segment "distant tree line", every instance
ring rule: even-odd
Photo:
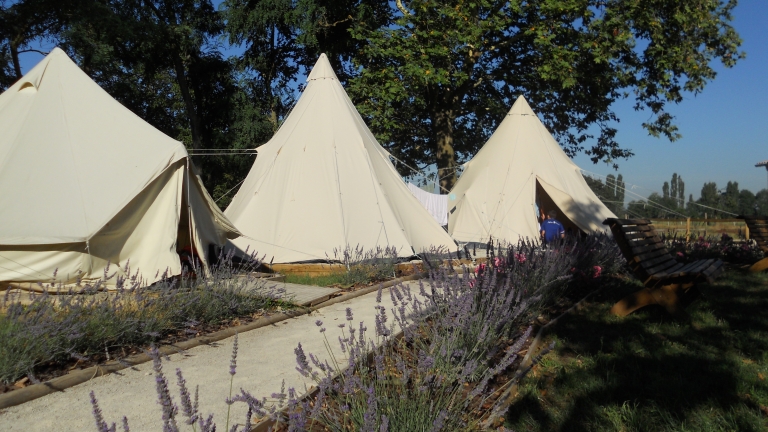
[[[435,163],[442,187],[449,190],[456,179],[457,165],[473,156],[504,117],[515,98],[523,93],[569,155],[586,152],[594,162],[619,160],[633,154],[615,140],[617,115],[611,108],[618,99],[632,98],[636,109],[649,110],[651,120],[643,124],[649,134],[674,140],[681,137],[666,106],[681,102],[686,93],[699,93],[715,77],[714,62],[730,67],[745,55],[739,49],[742,40],[731,25],[734,1],[682,0],[578,0],[503,1],[499,0],[225,0],[216,8],[211,0],[0,0],[0,88],[5,89],[22,76],[20,57],[54,43],[66,51],[89,76],[126,107],[171,137],[181,140],[189,149],[250,149],[269,140],[285,118],[303,84],[296,80],[323,52],[327,54],[343,84],[382,145],[400,160],[421,168]],[[214,198],[236,186],[246,176],[252,157],[201,156],[194,160]]]
[[[612,173],[606,176],[604,183],[601,179],[588,176],[584,176],[585,180],[592,190],[609,210],[615,214],[620,215],[624,213],[625,189],[625,184],[622,175],[614,176]]]
[[[593,191],[612,212],[621,217],[626,214],[630,217],[662,219],[687,217],[698,218],[731,218],[735,215],[768,215],[768,189],[763,189],[755,193],[746,189],[739,189],[738,182],[729,181],[724,190],[719,189],[715,182],[707,182],[702,187],[700,197],[694,201],[692,193],[685,197],[685,184],[678,174],[674,172],[670,182],[664,182],[662,186],[662,194],[652,193],[645,199],[630,200],[624,207],[624,183],[620,173],[615,179],[612,175],[607,176],[605,182],[585,175],[585,179]],[[620,188],[622,192],[620,196],[616,193]]]

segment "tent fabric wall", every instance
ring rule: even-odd
[[[591,190],[582,176],[579,168],[563,151],[532,110],[524,98],[520,96],[498,128],[472,160],[465,164],[463,173],[450,193],[448,231],[457,240],[463,242],[486,242],[491,237],[513,242],[521,238],[539,238],[539,226],[536,213],[537,183],[545,191],[548,197],[575,226],[587,233],[603,231],[601,223],[605,218],[614,217]]]
[[[184,160],[165,171],[165,172],[136,197],[96,234],[86,242],[44,245],[30,245],[20,249],[16,246],[0,246],[0,281],[73,283],[79,279],[92,280],[102,278],[109,262],[109,274],[126,276],[129,265],[131,275],[139,271],[148,282],[154,282],[157,278],[156,272],[168,270],[169,274],[180,274],[181,267],[175,248],[184,171]],[[151,274],[147,274],[143,269],[151,269]],[[147,237],[153,241],[144,241]]]
[[[333,259],[333,251],[348,246],[369,249],[388,246],[396,248],[400,256],[408,256],[432,246],[451,248],[456,246],[445,231],[436,224],[429,214],[410,193],[391,162],[389,153],[380,146],[367,127],[336,77],[326,57],[322,55],[308,77],[307,87],[288,117],[270,141],[257,149],[258,156],[250,172],[225,213],[245,235],[232,243],[241,252],[248,251],[273,262],[282,263]]]
[[[181,271],[176,245],[185,175],[190,163],[183,144],[166,136],[114,100],[74,64],[58,47],[20,80],[0,95],[0,282],[74,282],[77,278],[96,279],[104,275],[105,264],[110,263],[110,274],[124,272],[127,263],[150,284],[165,272],[173,276]],[[210,200],[197,179],[193,188],[192,216],[196,221],[199,242],[216,240],[218,245],[239,234],[219,210],[210,208]]]

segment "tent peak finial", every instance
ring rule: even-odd
[[[308,83],[310,81],[321,79],[337,79],[332,67],[326,55],[323,52],[312,69],[307,79]]]
[[[535,116],[535,114],[522,94],[517,99],[508,113],[508,115],[531,115]]]

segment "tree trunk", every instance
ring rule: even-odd
[[[451,190],[456,181],[455,158],[453,134],[453,127],[454,115],[453,111],[448,109],[436,112],[433,117],[436,145],[436,153],[437,172],[441,188],[439,193],[445,193]]]
[[[202,126],[193,100],[190,91],[183,62],[178,51],[173,52],[173,59],[176,76],[190,122],[193,149],[197,150],[202,149]],[[202,161],[200,156],[193,158],[196,167],[202,174]]]
[[[270,111],[269,120],[272,124],[273,134],[278,130],[278,119],[276,103],[272,88],[272,81],[274,80],[276,64],[275,58],[277,58],[276,49],[276,35],[277,31],[274,25],[270,27],[270,56],[272,60],[269,72],[266,77],[265,81],[266,85],[267,99],[270,105]]]
[[[15,72],[17,80],[22,78],[23,75],[21,70],[19,58],[18,48],[13,42],[9,44],[10,46],[10,51]]]

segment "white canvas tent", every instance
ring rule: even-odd
[[[291,113],[271,140],[257,149],[258,156],[247,177],[225,213],[244,235],[232,242],[241,251],[254,252],[276,263],[285,263],[333,259],[333,249],[348,246],[369,249],[388,246],[396,248],[400,257],[409,256],[433,246],[441,246],[453,250],[455,244],[409,191],[391,162],[389,153],[377,143],[337,79],[326,56],[322,55],[309,75],[307,86]]]
[[[545,211],[558,210],[558,219],[568,228],[588,233],[603,231],[602,221],[609,217],[615,217],[594,194],[585,181],[578,166],[567,156],[530,107],[525,99],[520,96],[498,128],[472,160],[465,164],[463,173],[449,194],[449,233],[459,242],[487,242],[489,237],[514,242],[521,238],[537,239],[539,227],[536,212],[536,202]]]
[[[227,238],[234,238],[239,234],[209,197],[198,176],[191,172],[187,153],[182,143],[168,137],[135,115],[112,98],[73,63],[58,47],[0,96],[0,282],[21,285],[26,282],[70,282],[101,278],[108,261],[110,273],[124,273],[129,260],[131,273],[139,272],[147,284],[153,282],[167,270],[169,275],[180,274],[181,266],[177,250],[192,244],[205,265],[209,244],[223,245]]]

